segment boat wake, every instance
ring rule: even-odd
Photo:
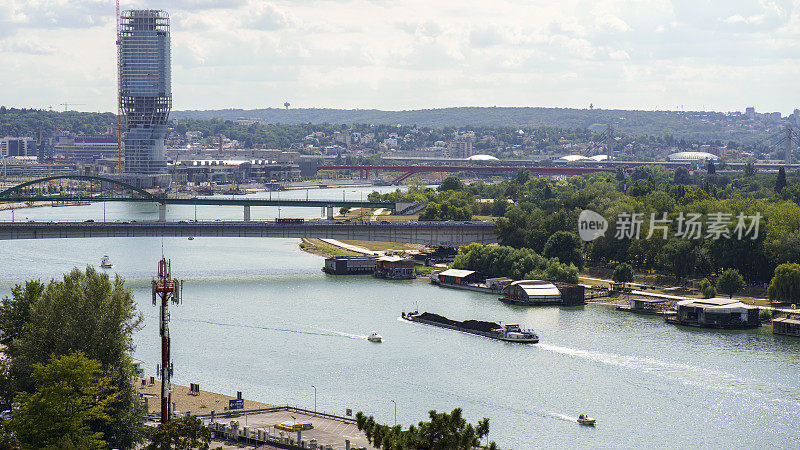
[[[565,421],[570,422],[577,423],[577,418],[563,414],[555,412],[547,411],[545,411],[544,414],[550,417],[551,417]]]
[[[342,332],[334,330],[323,329],[325,328],[311,327],[321,331],[332,334],[332,335],[336,335],[353,339],[361,339],[365,340],[369,337],[366,335],[360,335],[343,332]]]
[[[207,320],[178,318],[174,318],[171,320],[183,321],[188,322],[209,324],[213,325],[240,328],[244,328],[291,333],[322,336],[337,336],[338,334],[331,332],[321,332],[307,331],[295,329],[280,328],[259,326],[244,324],[238,324],[218,322]]]
[[[679,382],[685,385],[698,387],[732,393],[755,396],[777,402],[787,402],[800,406],[800,391],[793,388],[768,383],[760,380],[743,378],[724,372],[699,367],[681,363],[673,363],[650,358],[643,358],[602,352],[577,349],[546,344],[539,344],[535,348],[551,352],[589,360],[608,365],[628,368]]]

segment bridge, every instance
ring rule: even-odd
[[[326,208],[328,218],[332,220],[334,208],[346,207],[351,208],[383,208],[393,210],[402,210],[412,204],[406,203],[360,201],[354,200],[315,200],[248,198],[196,197],[174,197],[158,196],[139,188],[117,180],[105,177],[78,175],[59,175],[29,181],[12,187],[0,192],[0,202],[16,203],[49,201],[64,202],[146,202],[159,204],[159,217],[161,222],[166,220],[166,205],[195,205],[240,206],[244,207],[244,220],[248,221],[250,217],[250,208],[254,206],[308,207]],[[112,185],[132,193],[127,195],[94,195],[86,194],[36,195],[25,194],[24,189],[37,184],[63,179],[79,181],[98,182],[102,185]]]
[[[383,223],[346,223],[326,221],[307,221],[303,223],[282,223],[255,221],[215,221],[211,222],[180,221],[172,222],[7,222],[0,224],[0,240],[25,239],[97,238],[120,237],[244,237],[267,238],[313,238],[396,242],[455,247],[472,243],[492,244],[498,242],[493,222],[407,222]]]
[[[437,165],[318,165],[317,170],[360,170],[363,177],[369,178],[369,170],[383,170],[403,173],[390,183],[396,184],[417,173],[457,172],[496,173],[515,173],[521,170],[526,170],[534,174],[570,176],[601,172],[616,172],[616,168],[586,167],[546,167],[520,166],[503,166],[483,165],[479,166]]]

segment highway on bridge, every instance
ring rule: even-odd
[[[136,197],[132,196],[120,197],[76,195],[46,196],[15,195],[13,196],[0,197],[0,202],[9,202],[14,203],[47,201],[60,202],[99,202],[103,201],[116,202],[142,202],[166,204],[187,205],[248,206],[314,207],[384,208],[394,210],[397,205],[393,202],[378,202],[351,200],[317,200],[250,198],[222,197],[223,196],[209,197]]]
[[[474,242],[485,244],[498,243],[493,222],[408,222],[370,223],[326,221],[308,221],[301,223],[281,223],[261,221],[228,221],[128,222],[6,222],[0,223],[0,240],[21,239],[94,238],[121,237],[245,237],[268,238],[317,238],[395,242],[456,247]]]

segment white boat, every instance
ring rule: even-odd
[[[103,268],[111,268],[114,266],[113,265],[110,260],[110,259],[106,254],[101,260],[100,266]]]
[[[594,426],[596,421],[596,420],[587,416],[581,415],[577,420],[578,423],[582,425],[590,426]]]
[[[193,240],[195,239],[194,236],[190,236],[189,235],[188,240]]]
[[[382,336],[376,332],[372,332],[367,338],[368,341],[373,342],[382,342]]]

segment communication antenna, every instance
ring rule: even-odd
[[[169,422],[173,413],[172,409],[171,394],[172,390],[170,381],[173,374],[173,365],[170,358],[170,341],[168,325],[170,319],[168,309],[169,301],[176,305],[181,302],[183,281],[175,280],[171,275],[171,262],[162,257],[158,265],[158,278],[152,279],[152,301],[154,306],[158,305],[160,298],[160,330],[162,354],[161,364],[156,367],[161,379],[161,423]]]

